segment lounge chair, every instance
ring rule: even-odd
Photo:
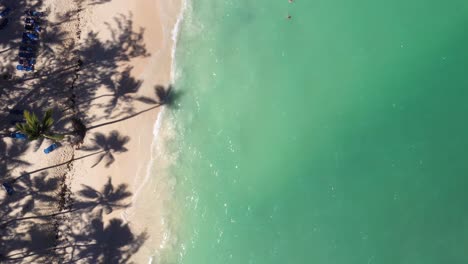
[[[11,137],[16,139],[20,139],[24,140],[28,138],[27,137],[25,134],[19,132],[15,132],[11,134]]]
[[[16,69],[20,71],[25,71],[27,72],[34,71],[34,65],[25,66],[20,64],[16,66]]]
[[[35,40],[30,39],[27,35],[23,34],[22,43],[24,44],[28,44],[35,45],[39,43]]]
[[[24,28],[27,31],[31,31],[36,33],[40,33],[42,30],[42,28],[38,25],[30,24],[26,24]]]
[[[34,52],[38,49],[34,46],[20,46],[19,50],[25,52]]]
[[[9,196],[13,195],[14,194],[14,190],[11,184],[6,182],[2,184],[2,186]]]
[[[25,59],[35,58],[36,56],[37,55],[33,52],[26,51],[24,52],[19,52],[18,56],[21,58],[27,58]]]
[[[43,12],[41,12],[30,10],[26,11],[25,10],[25,14],[29,16],[36,17],[41,17],[45,15],[45,13]]]
[[[36,62],[35,58],[28,58],[20,57],[20,60],[19,58],[18,63],[24,66],[36,65],[34,64],[36,64]]]
[[[58,148],[58,144],[56,143],[54,143],[48,147],[45,149],[44,148],[44,153],[47,154],[48,154]]]
[[[5,18],[10,13],[11,9],[7,7],[8,8],[6,8],[2,11],[0,13],[0,18]]]
[[[37,19],[31,18],[26,18],[25,21],[26,24],[37,25],[41,24],[40,23]]]
[[[35,54],[32,52],[20,52],[19,55],[20,58],[23,58],[30,59],[35,57]]]
[[[26,37],[30,39],[30,40],[37,41],[39,39],[39,35],[35,33],[23,33],[23,40],[25,36]]]

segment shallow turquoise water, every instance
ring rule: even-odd
[[[172,112],[177,124],[177,137],[171,145],[179,154],[172,171],[177,179],[177,203],[183,209],[175,264],[249,263],[256,264],[311,263],[363,264],[378,263],[468,263],[468,164],[467,160],[468,68],[468,1],[446,1],[304,0],[289,4],[287,0],[229,1],[198,0],[191,3],[182,29],[177,55],[179,76],[174,86],[183,93],[179,101],[180,107]],[[289,12],[291,20],[285,18]]]

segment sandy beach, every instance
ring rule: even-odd
[[[2,248],[0,255],[3,263],[148,263],[148,258],[167,242],[168,224],[164,219],[165,205],[170,196],[172,185],[159,178],[158,190],[148,190],[145,186],[149,179],[154,148],[153,140],[155,122],[166,102],[160,91],[168,91],[171,84],[171,54],[173,45],[172,32],[181,8],[180,1],[163,2],[146,0],[131,1],[119,0],[106,1],[88,0],[47,0],[34,3],[23,1],[5,1],[4,5],[12,9],[7,27],[1,31],[10,39],[1,38],[0,47],[2,83],[3,89],[0,94],[2,139],[0,146],[2,183],[9,182],[16,192],[11,196],[1,193]],[[49,138],[30,142],[7,137],[16,130],[14,124],[22,121],[22,110],[29,110],[40,115],[48,108],[54,109],[54,132],[67,135],[56,150],[46,155],[42,150],[53,143]],[[18,50],[24,25],[24,11],[29,9],[46,12],[40,19],[42,28],[34,73],[15,71]],[[86,131],[79,131],[77,123],[86,126]]]

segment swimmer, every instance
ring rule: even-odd
[[[286,17],[288,20],[292,18],[292,17],[293,16],[289,15]]]
[[[288,3],[293,3],[293,0],[287,0],[290,2]]]

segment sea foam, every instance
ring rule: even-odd
[[[171,32],[172,47],[171,48],[171,61],[170,78],[171,84],[175,83],[177,78],[176,69],[176,58],[175,60],[178,39],[181,25],[184,19],[185,10],[187,9],[187,0],[182,0],[181,4],[181,8],[177,16],[177,19]],[[154,167],[156,159],[155,158],[154,152],[159,142],[160,132],[162,125],[164,114],[164,107],[159,113],[153,127],[153,139],[151,147],[151,158],[148,164],[146,172],[145,178],[142,183],[139,187],[135,195],[135,199],[143,187],[147,183],[151,176],[151,169]],[[150,256],[148,260],[148,264],[152,264],[154,260],[158,261],[158,257],[160,254],[160,252],[156,252],[155,256]],[[165,248],[165,245],[170,234],[166,233],[162,242],[160,246],[161,249]],[[166,232],[170,232],[170,230],[166,230]]]

